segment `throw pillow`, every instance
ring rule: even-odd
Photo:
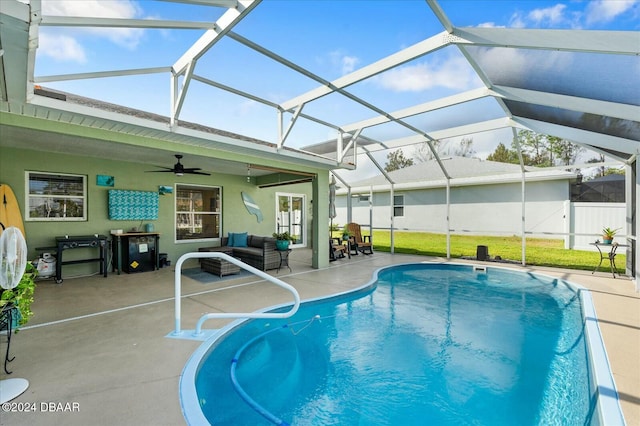
[[[247,247],[248,235],[247,231],[244,233],[235,233],[233,239],[234,239],[234,243],[233,247]]]
[[[228,237],[227,246],[230,247],[234,247],[234,235],[236,235],[232,233],[228,233]]]

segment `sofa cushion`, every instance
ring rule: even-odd
[[[264,243],[265,237],[259,236],[257,236],[253,235],[248,246],[253,247],[262,248]]]
[[[248,235],[246,232],[244,233],[230,233],[230,240],[234,241],[228,245],[234,247],[247,247]]]

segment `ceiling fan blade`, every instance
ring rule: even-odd
[[[173,173],[174,171],[173,169],[167,168],[165,169],[167,170],[161,170],[145,171],[146,172],[160,172]]]
[[[210,173],[200,172],[198,171],[203,169],[199,168],[185,168],[180,161],[183,156],[179,154],[176,154],[177,162],[172,168],[161,166],[155,166],[164,170],[145,171],[148,172],[158,172],[173,173],[179,176],[186,174],[196,174],[210,176]]]

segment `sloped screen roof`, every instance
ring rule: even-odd
[[[1,34],[3,47],[2,92],[5,111],[14,102],[73,111],[73,105],[32,97],[34,84],[166,116],[175,130],[183,120],[291,148],[304,149],[335,161],[335,168],[358,163],[354,156],[442,139],[479,135],[515,127],[561,137],[625,162],[640,150],[640,36],[637,17],[640,13],[638,2],[618,2],[390,1],[288,1],[182,0],[155,2],[114,1],[110,2],[32,1],[29,7],[15,0],[3,1]],[[498,142],[508,143],[503,134],[487,138],[486,155]],[[20,27],[21,16],[28,26]]]

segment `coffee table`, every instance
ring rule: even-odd
[[[201,261],[201,269],[207,272],[217,275],[221,277],[227,275],[235,274],[239,273],[241,268],[235,264],[220,258],[202,258]]]

